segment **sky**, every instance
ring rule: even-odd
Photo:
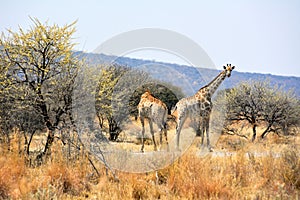
[[[77,44],[75,49],[92,53],[100,45],[113,37],[129,31],[146,28],[166,29],[183,35],[196,43],[206,52],[218,69],[227,63],[233,63],[238,71],[245,72],[268,73],[276,75],[286,75],[300,77],[300,0],[213,0],[209,1],[195,0],[182,1],[172,0],[153,0],[149,1],[135,0],[122,1],[110,0],[105,1],[101,0],[50,0],[31,0],[23,1],[11,0],[1,2],[0,23],[0,32],[6,33],[7,28],[17,32],[19,26],[26,29],[33,24],[29,17],[36,17],[42,22],[48,21],[49,24],[67,25],[77,20],[74,40]],[[177,55],[157,50],[141,50],[129,53],[125,56],[182,64],[187,63]]]

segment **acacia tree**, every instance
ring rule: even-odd
[[[127,67],[122,66],[115,64],[111,64],[102,67],[100,75],[99,82],[96,93],[96,113],[100,123],[100,126],[103,128],[105,120],[107,122],[109,135],[109,140],[115,141],[118,137],[122,130],[122,125],[129,120],[130,110],[130,96],[136,88],[136,86],[141,84],[149,79],[149,77],[146,73],[131,69]]]
[[[101,128],[103,128],[104,120],[107,120],[108,125],[109,139],[110,140],[116,140],[118,136],[121,131],[120,126],[121,121],[116,120],[116,119],[113,114],[113,109],[112,105],[113,99],[113,94],[115,86],[119,80],[122,76],[128,69],[122,67],[117,65],[112,65],[108,66],[105,66],[102,68],[100,77],[99,82],[96,93],[96,100],[95,105],[96,109],[96,113],[100,123]]]
[[[261,138],[264,138],[268,133],[272,132],[277,133],[281,131],[284,135],[288,135],[291,128],[297,128],[300,124],[300,102],[292,91],[284,92],[276,86],[272,89],[266,90],[264,95],[270,98],[262,102],[263,111],[263,118],[266,125],[266,129],[262,132]]]
[[[246,83],[242,83],[238,86],[230,90],[226,93],[227,107],[226,117],[229,122],[233,123],[239,121],[247,121],[252,127],[252,141],[256,140],[257,131],[257,127],[261,125],[264,129],[261,135],[263,139],[268,133],[273,132],[277,133],[282,130],[286,133],[288,125],[290,127],[294,125],[298,127],[300,118],[299,111],[299,100],[294,96],[292,92],[285,92],[277,86],[271,86],[268,82],[256,81],[258,82]]]
[[[47,153],[54,139],[54,131],[57,127],[63,116],[68,113],[71,108],[71,98],[72,84],[76,75],[78,63],[77,59],[73,55],[72,50],[74,45],[71,41],[73,33],[75,32],[75,22],[61,27],[55,24],[51,26],[47,23],[43,24],[37,19],[31,19],[33,23],[32,27],[26,31],[21,28],[16,32],[9,30],[6,37],[3,33],[0,40],[0,45],[1,75],[2,94],[9,94],[10,98],[13,102],[13,109],[29,109],[37,115],[40,119],[45,127],[49,130],[43,154]],[[23,103],[23,108],[18,106]]]

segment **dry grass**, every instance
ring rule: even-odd
[[[17,195],[20,184],[23,181],[25,172],[24,160],[17,155],[15,154],[11,154],[5,153],[7,154],[2,154],[0,158],[0,199],[3,198],[3,199],[7,198],[11,195]]]
[[[90,182],[87,176],[90,172],[88,163],[86,159],[76,160],[78,161],[69,162],[63,157],[62,152],[58,150],[54,151],[55,155],[43,165],[38,167],[30,167],[25,164],[26,158],[17,151],[10,151],[0,148],[0,199],[54,199],[69,195],[74,196],[80,196],[84,192],[90,190]],[[57,143],[53,148],[59,149]]]
[[[118,181],[114,180],[111,174],[106,175],[104,166],[99,163],[95,163],[100,173],[100,177],[95,176],[95,173],[83,152],[71,160],[66,160],[61,143],[56,141],[52,149],[52,156],[42,165],[38,167],[30,167],[24,164],[25,158],[15,149],[8,151],[0,147],[0,199],[296,199],[300,197],[300,168],[299,143],[299,138],[293,137],[276,138],[276,136],[269,137],[265,140],[254,143],[249,143],[242,138],[230,136],[222,136],[215,149],[226,151],[235,151],[232,156],[214,156],[210,154],[200,158],[195,144],[178,160],[169,167],[155,172],[136,174],[121,172],[117,172]],[[279,153],[282,157],[274,157],[271,153],[264,156],[255,156],[246,153],[253,150],[267,152],[275,151]],[[12,140],[12,148],[18,148],[17,140]]]

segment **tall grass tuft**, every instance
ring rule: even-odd
[[[0,161],[0,199],[3,199],[17,197],[21,196],[19,187],[22,182],[23,177],[24,178],[26,170],[25,167],[24,163],[24,159],[17,154],[19,153],[7,151],[3,151],[1,152]]]
[[[295,189],[300,190],[300,159],[299,155],[295,149],[294,148],[291,148],[283,150],[281,164],[281,173],[282,179],[286,186],[288,190],[293,190]]]

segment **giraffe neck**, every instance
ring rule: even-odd
[[[222,71],[219,75],[212,80],[209,84],[205,86],[211,97],[213,95],[224,79],[225,79],[226,75],[225,71]]]

